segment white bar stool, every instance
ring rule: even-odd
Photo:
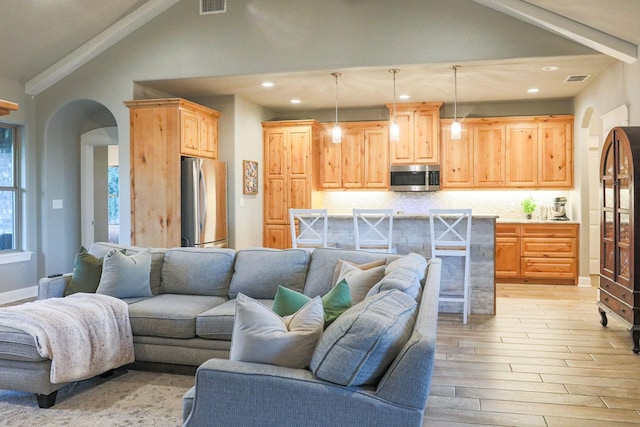
[[[463,323],[467,324],[467,317],[470,312],[470,246],[472,213],[472,209],[430,209],[430,225],[432,257],[446,256],[465,257],[464,262],[464,278],[462,292],[461,294],[440,294],[439,302],[461,302],[463,305]]]
[[[328,231],[328,222],[327,209],[296,209],[290,208],[289,210],[292,244],[292,248],[307,248],[328,247],[327,239]],[[296,229],[296,221],[298,224],[298,232]]]
[[[390,253],[397,253],[397,248],[392,244],[393,226],[393,209],[353,209],[354,233],[355,249],[368,251]]]

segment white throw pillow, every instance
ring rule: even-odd
[[[385,266],[382,265],[365,270],[362,270],[357,266],[347,263],[342,263],[342,268],[335,285],[344,279],[347,283],[351,292],[352,304],[354,305],[365,299],[371,288],[384,278],[385,270]]]
[[[147,250],[136,253],[130,256],[125,255],[116,249],[110,249],[104,257],[101,278],[96,293],[103,294],[118,298],[147,297],[152,295],[150,287],[151,253]]]
[[[324,327],[324,312],[321,297],[315,297],[292,315],[281,317],[259,302],[241,293],[237,297],[235,318],[229,359],[231,360],[269,364],[294,368],[307,368]]]

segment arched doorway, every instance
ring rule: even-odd
[[[40,183],[40,213],[42,220],[39,234],[41,239],[43,256],[39,260],[38,270],[45,275],[71,271],[75,255],[82,243],[81,236],[82,221],[81,184],[84,178],[81,169],[81,145],[82,135],[99,128],[116,127],[116,118],[103,104],[90,100],[77,100],[68,103],[57,110],[46,123],[43,134]]]
[[[114,243],[119,243],[119,204],[118,181],[119,173],[118,148],[118,137],[117,126],[94,129],[81,135],[81,244],[86,247],[95,241],[108,241]]]

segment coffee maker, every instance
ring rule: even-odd
[[[565,221],[569,220],[566,214],[566,208],[565,208],[567,201],[567,197],[556,197],[553,201],[553,205],[549,209],[550,219],[557,221]]]

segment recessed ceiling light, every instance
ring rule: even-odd
[[[529,93],[538,93],[539,91],[539,89],[537,88],[531,88],[526,91]]]
[[[399,99],[405,100],[410,98],[410,95],[402,94],[403,95],[399,95]]]
[[[559,69],[559,67],[557,66],[546,66],[541,69],[544,71],[555,71]]]
[[[295,104],[300,104],[301,102],[301,100],[297,99],[294,99],[290,100],[290,103]]]
[[[266,88],[273,87],[274,85],[274,83],[272,82],[266,81],[262,83],[261,86]]]

